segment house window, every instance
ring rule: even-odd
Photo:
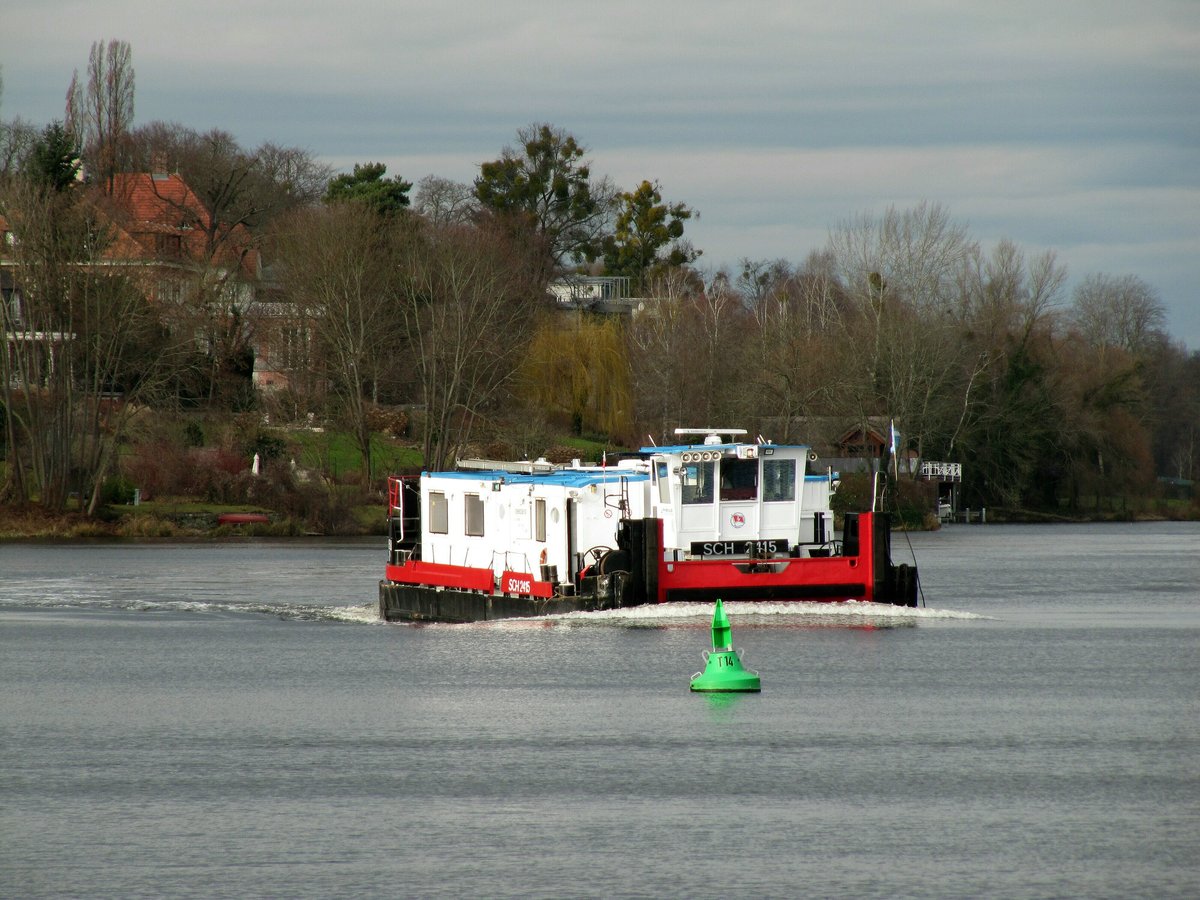
[[[158,287],[156,293],[159,300],[164,303],[173,304],[178,304],[182,303],[183,297],[183,286],[179,281],[172,279],[163,279],[158,283]]]
[[[431,492],[429,496],[429,528],[431,533],[444,534],[448,533],[448,503],[444,492]]]
[[[5,288],[0,294],[0,301],[3,305],[3,311],[6,323],[10,326],[18,329],[23,328],[22,311],[22,295],[18,290]]]
[[[484,536],[484,502],[479,494],[465,494],[465,534],[471,536]]]
[[[169,234],[160,234],[156,236],[156,249],[159,256],[163,258],[174,258],[181,255],[181,240],[179,235]]]
[[[288,370],[299,370],[307,367],[308,361],[309,335],[303,326],[283,327],[283,367]]]
[[[712,503],[714,496],[714,463],[710,461],[684,464],[681,469],[682,491],[682,503],[687,504]]]
[[[775,501],[795,501],[796,463],[795,459],[780,459],[774,460],[768,459],[763,461],[763,500],[768,502]]]

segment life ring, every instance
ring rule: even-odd
[[[539,565],[545,565],[547,560],[547,552],[546,548],[543,548],[540,553],[539,558]]]

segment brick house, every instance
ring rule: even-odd
[[[232,312],[237,311],[237,340],[253,343],[254,311],[262,276],[261,256],[251,232],[242,224],[227,225],[216,220],[210,210],[178,173],[121,173],[113,176],[111,193],[80,183],[74,189],[83,192],[81,202],[91,204],[110,237],[98,258],[88,264],[129,276],[152,303],[172,306],[181,327],[194,329],[197,342],[211,350],[213,323],[227,323]],[[21,339],[23,297],[15,273],[14,249],[16,238],[9,222],[0,215],[0,298],[7,308],[7,347]]]

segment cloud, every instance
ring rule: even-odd
[[[266,141],[304,148],[342,168],[373,159],[412,180],[433,173],[468,182],[529,121],[550,121],[590,145],[597,170],[628,186],[643,178],[659,179],[667,198],[687,202],[702,214],[687,230],[710,264],[734,263],[741,256],[804,258],[842,218],[928,200],[942,203],[983,242],[1009,237],[1032,251],[1055,247],[1073,271],[1133,271],[1160,289],[1180,337],[1200,348],[1200,313],[1194,300],[1200,244],[1197,192],[1200,182],[1200,5],[1190,0],[1069,0],[996,3],[918,0],[904,4],[690,0],[543,3],[535,0],[385,3],[381,0],[212,2],[169,9],[143,0],[7,0],[0,37],[5,83],[0,115],[46,122],[60,115],[72,69],[84,67],[93,40],[123,38],[133,46],[139,123],[157,119],[229,130],[250,146]]]

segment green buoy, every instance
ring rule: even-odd
[[[724,610],[722,601],[717,598],[712,621],[712,652],[706,654],[705,672],[694,675],[691,681],[691,691],[696,692],[760,692],[761,680],[757,673],[743,668],[739,654],[733,649],[730,624]]]

